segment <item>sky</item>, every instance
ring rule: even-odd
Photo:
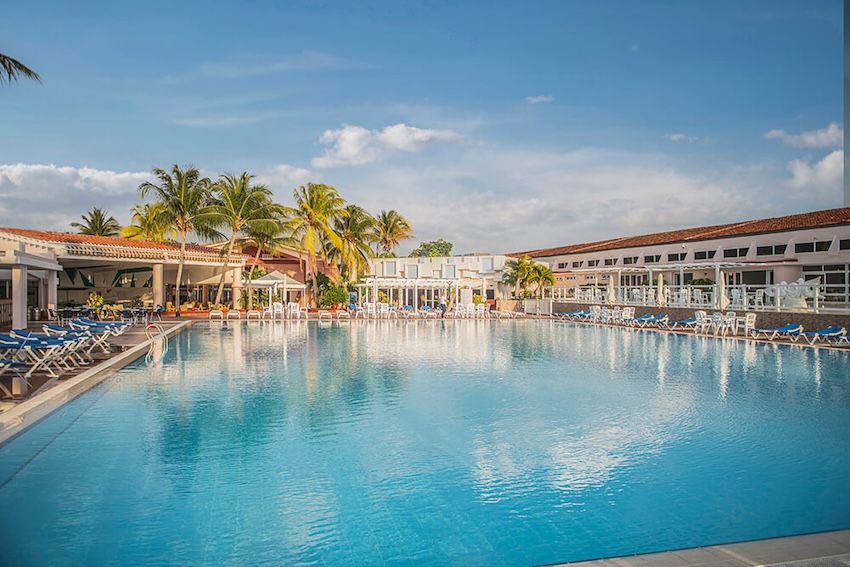
[[[0,26],[0,50],[38,71],[44,80],[0,87],[0,225],[64,230],[92,205],[104,207],[124,223],[151,168],[190,163],[210,176],[249,171],[271,187],[281,202],[290,203],[293,188],[309,181],[334,185],[345,198],[371,210],[396,209],[410,219],[416,235],[400,252],[424,240],[447,238],[458,252],[504,252],[842,206],[843,138],[842,1],[559,1],[159,2],[15,2],[5,6]]]

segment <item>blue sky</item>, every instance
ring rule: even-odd
[[[43,84],[24,83],[0,89],[0,224],[64,228],[90,205],[104,204],[121,220],[136,198],[134,189],[152,167],[191,162],[211,175],[250,169],[287,201],[293,187],[310,179],[336,185],[345,196],[370,208],[396,208],[411,218],[418,238],[454,239],[460,251],[504,251],[841,205],[842,36],[840,0],[750,2],[274,2],[16,3],[5,8],[0,28],[0,51],[21,59],[43,75]]]

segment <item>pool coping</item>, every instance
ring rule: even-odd
[[[802,567],[809,565],[824,565],[824,563],[808,563],[813,561],[834,558],[850,561],[850,529],[845,529],[782,537],[747,541],[736,543],[713,545],[650,553],[620,556],[591,560],[552,564],[553,565],[576,567],[697,567],[746,567],[778,565],[792,565]]]
[[[62,406],[110,377],[143,355],[149,348],[149,343],[144,341],[123,351],[35,396],[0,414],[0,445],[4,444]],[[170,337],[193,325],[196,321],[182,321],[165,331],[166,336]]]

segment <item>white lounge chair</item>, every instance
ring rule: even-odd
[[[241,319],[241,312],[237,309],[232,309],[228,310],[226,318],[229,320],[230,319]]]
[[[301,319],[303,313],[306,319],[306,313],[303,312],[299,304],[295,302],[289,302],[287,306],[288,317],[290,318]]]
[[[218,309],[211,309],[209,313],[209,320],[217,319],[222,320],[224,320],[224,312]]]
[[[246,321],[247,319],[251,319],[253,318],[259,320],[261,319],[261,313],[257,310],[253,309],[246,311]]]
[[[320,309],[318,312],[318,320],[321,320],[320,321],[324,319],[333,320],[333,314],[330,310]]]

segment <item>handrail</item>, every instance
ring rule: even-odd
[[[145,326],[145,331],[149,344],[149,349],[145,359],[146,365],[149,367],[159,363],[163,360],[169,349],[169,341],[168,336],[160,324],[150,322]]]

